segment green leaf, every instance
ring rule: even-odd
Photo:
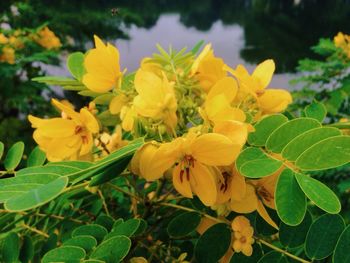
[[[60,177],[47,182],[43,175],[38,176],[26,177],[17,177],[5,179],[1,180],[0,185],[0,197],[5,198],[6,200],[4,204],[5,209],[12,211],[23,211],[37,207],[42,205],[50,201],[56,197],[64,190],[68,183],[68,177]],[[9,197],[6,199],[6,195]]]
[[[115,221],[111,216],[105,215],[101,214],[103,215],[99,215],[96,220],[95,223],[100,225],[104,227],[109,231],[111,230]]]
[[[8,151],[4,161],[4,165],[6,170],[9,171],[13,171],[19,164],[22,158],[22,157],[24,150],[24,143],[22,142],[18,142],[13,145],[12,145]]]
[[[196,54],[204,43],[204,40],[201,40],[197,42],[191,50],[191,53]]]
[[[346,228],[341,234],[337,243],[335,249],[333,256],[333,262],[336,263],[350,263],[350,252],[349,254],[350,248],[350,225],[346,227]]]
[[[305,250],[306,254],[310,259],[315,260],[315,259],[319,260],[327,257],[331,255],[336,245],[338,239],[341,234],[345,228],[345,224],[343,218],[338,215],[325,214],[321,216],[313,222],[308,232],[306,239],[305,246]]]
[[[230,263],[255,263],[259,261],[263,254],[262,253],[261,247],[257,244],[256,243],[252,245],[253,249],[253,254],[250,256],[249,257],[244,255],[243,253],[234,253],[230,260]]]
[[[23,237],[22,246],[20,250],[20,253],[19,258],[20,262],[26,263],[32,261],[32,260],[34,256],[34,247],[33,242],[31,237],[27,235],[26,235],[24,236]]]
[[[306,107],[304,111],[306,117],[313,118],[317,120],[321,123],[322,123],[326,116],[327,112],[327,110],[324,104],[320,102],[314,101],[309,105],[307,106]]]
[[[303,245],[305,241],[306,237],[307,234],[311,224],[312,224],[312,220],[311,213],[307,212],[304,218],[304,219],[299,225],[295,226],[290,226],[282,222],[280,225],[279,230],[279,235],[280,241],[282,245],[288,248],[294,248]]]
[[[100,95],[93,100],[96,103],[94,104],[101,105],[109,105],[109,104],[111,101],[115,96],[114,94],[110,93],[105,93],[107,94]]]
[[[112,238],[111,238],[101,243],[92,253],[90,257],[92,259],[96,259],[105,261],[107,263],[117,263],[121,261],[127,255],[129,251],[131,246],[131,242],[129,238],[124,236],[117,236]]]
[[[271,133],[266,142],[266,148],[271,151],[276,153],[280,153],[286,145],[296,137],[301,134],[307,131],[322,126],[317,120],[310,118],[297,118],[299,119],[294,119],[283,124]]]
[[[259,178],[268,176],[274,173],[282,166],[282,162],[278,160],[271,158],[260,149],[252,147],[248,147],[240,153],[236,161],[236,165],[237,169],[240,173],[246,177],[251,178]]]
[[[80,247],[72,246],[66,246],[57,248],[51,250],[44,255],[41,262],[43,263],[62,262],[77,263],[84,259],[86,254],[84,250]]]
[[[84,63],[84,54],[81,52],[74,52],[69,55],[67,59],[67,67],[73,77],[74,77],[78,80],[81,81],[83,76],[85,72]]]
[[[125,170],[129,163],[131,159],[131,155],[121,159],[112,164],[112,165],[93,177],[92,178],[90,184],[89,182],[89,186],[96,186],[105,183],[114,179],[118,176]]]
[[[83,91],[79,91],[78,94],[82,96],[85,96],[95,98],[101,95],[101,93],[96,92],[89,90],[81,90]]]
[[[350,136],[335,136],[333,137],[327,138],[315,144],[311,147],[306,150],[300,155],[296,161],[296,166],[302,170],[306,171],[310,171],[323,170],[338,167],[342,165],[347,164],[350,160]]]
[[[76,236],[66,241],[61,245],[64,246],[74,246],[83,248],[85,251],[89,251],[97,245],[97,241],[93,236],[87,235],[78,235],[80,236]]]
[[[85,235],[92,236],[99,242],[103,240],[103,239],[107,234],[108,233],[106,229],[100,225],[96,224],[91,224],[87,225],[81,226],[73,230],[72,235],[72,237],[83,236],[87,236]]]
[[[226,253],[230,246],[231,242],[231,230],[226,224],[222,223],[218,223],[211,227],[201,235],[196,244],[194,249],[195,257],[198,262],[205,263],[212,263],[216,262]]]
[[[180,214],[173,219],[170,222],[167,228],[167,233],[168,231],[169,236],[176,238],[184,237],[185,236],[190,234],[194,231],[195,231],[201,220],[201,216],[198,213],[194,212],[188,212]]]
[[[287,117],[281,114],[277,114],[275,115],[271,115],[263,118],[258,122],[254,125],[255,131],[250,133],[249,134],[248,139],[248,143],[255,146],[264,146],[268,138],[273,131],[288,121]]]
[[[339,129],[331,127],[319,127],[321,128],[316,128],[305,132],[305,133],[301,134],[288,143],[284,148],[282,152],[282,157],[290,161],[296,161],[299,156],[305,151],[318,142],[328,138],[341,135],[341,131]]]
[[[20,243],[17,233],[11,232],[2,240],[1,241],[0,252],[0,256],[1,262],[17,262],[20,252],[19,241]]]
[[[78,90],[82,90],[86,89],[86,87],[76,80],[71,78],[56,76],[45,76],[41,77],[36,77],[31,80],[34,81],[41,83],[44,83],[50,85],[56,85],[64,87],[68,87],[68,89]]]
[[[341,205],[338,198],[332,190],[325,185],[319,181],[304,174],[297,173],[295,176],[299,185],[307,197],[317,206],[328,213],[333,214],[339,213],[341,209]]]
[[[2,157],[4,152],[4,145],[0,140],[0,161]]]
[[[271,251],[267,253],[258,261],[256,262],[260,263],[288,263],[288,261],[286,257],[282,254],[276,251]]]
[[[112,231],[107,235],[106,234],[105,240],[109,239],[116,236],[121,236],[121,235],[129,237],[133,235],[137,230],[139,227],[140,223],[140,219],[133,218],[135,219],[130,219],[126,221],[121,223],[114,226],[113,227]]]
[[[27,167],[38,166],[40,166],[44,164],[46,159],[46,154],[38,147],[40,146],[36,146],[32,151],[29,156],[27,162]]]
[[[285,169],[280,175],[278,181],[275,192],[275,200],[277,213],[280,218],[285,224],[293,226],[297,225],[301,223],[305,215],[307,206],[305,194],[303,192],[295,178],[294,172],[289,169]]]

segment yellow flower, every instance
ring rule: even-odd
[[[346,54],[349,59],[350,55],[350,36],[342,33],[343,32],[339,32],[334,38],[334,42],[335,46],[342,49],[345,54]]]
[[[15,62],[15,50],[13,48],[9,47],[6,47],[2,48],[2,53],[0,53],[0,62],[5,62],[10,64],[14,64]]]
[[[124,146],[128,143],[127,141],[122,139],[122,131],[121,126],[118,125],[115,130],[115,132],[111,135],[105,132],[101,134],[99,138],[95,140],[95,145],[101,150],[104,155],[107,155],[115,151]]]
[[[100,38],[95,35],[94,37],[95,43],[95,48],[90,50],[87,54],[84,61],[84,65],[87,73],[83,77],[82,83],[89,89],[95,92],[102,93],[109,91],[118,85],[118,81],[122,81],[121,80],[122,73],[120,72],[119,57],[119,52],[117,48],[110,44],[105,45]]]
[[[230,120],[245,121],[245,115],[243,111],[238,108],[230,106],[235,98],[238,90],[237,81],[230,77],[224,77],[217,82],[210,90],[207,96],[202,110],[200,110],[200,114],[202,115],[203,119],[214,125],[220,122]]]
[[[9,40],[8,39],[3,33],[0,33],[0,44],[4,44],[3,45],[8,43]]]
[[[71,107],[64,105],[53,98],[52,102],[63,114],[67,118],[62,118],[42,119],[29,115],[28,118],[32,125],[32,127],[36,129],[34,132],[33,137],[42,150],[46,153],[48,160],[53,161],[57,161],[69,159],[72,160],[77,159],[90,153],[93,145],[93,134],[98,133],[99,129],[98,123],[94,116],[85,108],[82,108],[79,113],[74,111]]]
[[[144,161],[140,160],[140,168],[143,164],[144,170],[140,169],[143,177],[147,179],[157,179],[161,177],[163,173],[175,164],[172,174],[173,184],[176,190],[185,197],[192,198],[193,194],[197,195],[202,202],[208,206],[215,204],[217,197],[217,176],[219,176],[219,170],[214,166],[223,166],[230,165],[234,160],[241,148],[231,142],[228,138],[220,134],[211,133],[207,134],[199,135],[190,130],[189,134],[184,137],[178,138],[171,142],[163,144],[158,148],[149,149],[145,154]]]
[[[24,44],[22,40],[21,39],[21,38],[14,36],[10,36],[9,41],[10,45],[15,48],[18,49],[20,49],[24,47]]]
[[[224,61],[220,58],[215,57],[212,49],[211,44],[207,44],[199,55],[195,60],[192,65],[191,70],[191,75],[196,77],[199,81],[201,87],[207,92],[209,91],[216,82],[227,75],[226,71],[224,69]]]
[[[40,30],[34,38],[35,41],[40,45],[45,48],[50,49],[55,49],[61,47],[61,43],[59,38],[55,35],[53,31],[51,31],[48,27],[44,27],[44,28]]]
[[[137,117],[137,113],[135,108],[132,104],[132,103],[128,97],[122,93],[112,99],[109,106],[109,110],[111,114],[119,114],[122,121],[122,127],[125,131],[129,131],[133,130],[135,118]]]
[[[272,220],[264,206],[265,205],[272,209],[275,209],[274,194],[276,185],[279,175],[283,169],[270,176],[257,180],[248,180],[246,183],[246,187],[244,196],[239,199],[231,199],[230,207],[232,211],[239,213],[250,213],[256,210],[263,219],[272,226],[277,229],[279,228],[273,220]],[[240,188],[235,190],[240,191]]]
[[[251,227],[250,222],[246,217],[242,216],[238,216],[233,219],[231,226],[234,232],[234,239],[233,244],[232,246],[235,252],[241,252],[245,255],[247,256],[251,256],[253,252],[252,244],[254,243],[254,239],[253,236],[254,230],[252,226]]]
[[[272,78],[275,69],[275,65],[273,60],[270,59],[260,63],[255,69],[251,76],[244,66],[240,65],[234,70],[228,67],[224,67],[239,80],[239,90],[241,94],[238,97],[239,100],[243,101],[245,96],[250,95],[254,97],[257,101],[259,107],[263,114],[269,114],[284,111],[287,107],[292,101],[292,97],[288,91],[281,89],[266,89],[270,82]]]
[[[135,82],[135,88],[138,94],[134,99],[133,103],[135,107],[136,112],[141,116],[147,117],[151,118],[155,120],[162,120],[172,131],[176,127],[177,121],[177,117],[176,113],[177,107],[177,103],[174,91],[173,84],[168,81],[164,74],[161,78],[154,73],[140,69],[136,73],[134,84]]]

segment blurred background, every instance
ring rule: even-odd
[[[185,46],[191,48],[200,40],[212,43],[217,56],[223,57],[226,63],[233,67],[243,62],[250,70],[254,68],[256,64],[268,58],[274,59],[277,65],[275,77],[270,87],[293,89],[289,82],[300,74],[296,70],[299,60],[305,58],[317,59],[317,55],[311,51],[310,47],[316,45],[320,38],[331,38],[339,32],[350,33],[350,0],[233,0],[229,1],[203,0],[143,0],[121,0],[117,1],[99,0],[84,0],[79,1],[57,0],[46,1],[42,0],[12,1],[0,0],[0,32],[4,33],[14,51],[11,57],[0,56],[0,140],[9,145],[22,139],[30,150],[32,131],[26,119],[28,113],[41,116],[54,114],[48,101],[49,97],[67,98],[78,104],[84,104],[74,93],[64,92],[56,87],[50,87],[31,81],[32,77],[47,75],[69,75],[65,65],[67,54],[72,51],[85,51],[93,46],[93,33],[116,45],[120,51],[122,67],[131,72],[137,68],[142,58],[156,52],[155,44],[159,43],[164,47],[172,46],[179,49]],[[60,43],[53,47],[49,46],[36,38],[35,33],[50,39],[56,35],[59,39]],[[6,44],[5,43],[2,51],[4,55]],[[20,39],[24,44],[17,44]],[[46,26],[50,31],[45,30]]]

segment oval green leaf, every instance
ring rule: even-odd
[[[116,236],[120,236],[121,235],[129,237],[133,235],[137,230],[139,227],[140,223],[140,219],[133,218],[135,219],[130,219],[115,226],[109,234],[105,236],[104,240],[106,240]]]
[[[339,200],[335,193],[325,185],[319,181],[304,174],[299,174],[298,172],[295,176],[299,185],[307,197],[317,206],[328,213],[333,214],[339,213],[341,209],[341,205]]]
[[[40,166],[44,164],[46,159],[46,154],[38,147],[40,146],[36,146],[32,151],[29,156],[27,162],[27,167]]]
[[[0,249],[0,256],[1,262],[17,262],[20,253],[20,249],[19,244],[20,242],[18,234],[13,232],[9,232],[3,240],[1,240]]]
[[[216,262],[226,253],[230,246],[231,242],[231,230],[227,225],[223,223],[219,223],[214,225],[204,232],[202,236],[198,240],[196,244],[194,249],[195,257],[198,262],[205,263],[212,263]]]
[[[294,248],[303,245],[305,241],[307,234],[311,224],[312,224],[312,220],[311,213],[307,212],[303,220],[299,225],[295,226],[290,226],[282,222],[280,225],[279,229],[279,233],[280,241],[282,245],[288,248]]]
[[[67,67],[73,77],[74,77],[78,80],[81,81],[83,76],[85,72],[84,63],[84,54],[81,52],[75,52],[71,54],[70,54],[67,59]]]
[[[282,161],[274,159],[265,154],[261,149],[252,147],[248,147],[240,153],[236,161],[236,167],[239,172],[246,177],[251,178],[260,178],[271,175],[277,171],[282,165]]]
[[[282,254],[278,252],[274,251],[271,251],[267,253],[258,261],[256,262],[261,263],[288,263],[288,261],[286,257]]]
[[[77,263],[84,259],[86,254],[84,250],[80,247],[70,246],[64,246],[66,247],[62,247],[56,248],[47,252],[42,259],[42,263],[63,262]]]
[[[90,251],[91,249],[97,245],[97,241],[93,236],[85,235],[79,235],[81,236],[76,236],[64,242],[62,246],[75,246],[83,248],[86,251]]]
[[[285,169],[279,177],[275,192],[275,201],[277,213],[280,218],[285,224],[293,226],[297,225],[301,223],[305,215],[307,206],[305,194],[303,192],[295,178],[294,172],[289,169]]]
[[[305,250],[306,254],[310,259],[315,260],[319,260],[327,257],[332,254],[338,240],[345,227],[344,219],[339,215],[326,214],[321,216],[313,222],[308,232],[306,239],[305,246]]]
[[[72,235],[72,237],[83,236],[89,235],[92,236],[99,242],[104,238],[107,233],[108,233],[106,229],[100,225],[96,224],[89,224],[91,225],[87,225],[81,226],[73,230]]]
[[[304,112],[306,117],[313,118],[317,120],[322,123],[326,116],[327,112],[327,110],[324,104],[316,101],[313,101],[310,105],[306,106]]]
[[[333,262],[336,263],[350,263],[350,252],[349,254],[350,248],[350,225],[346,227],[346,228],[341,234],[337,243],[335,249],[333,256]]]
[[[250,145],[259,146],[264,146],[268,137],[269,137],[272,132],[284,123],[288,121],[287,117],[281,114],[275,114],[277,115],[272,115],[265,117],[255,124],[254,127],[255,131],[251,133],[250,132],[248,138],[248,142]]]
[[[169,236],[176,238],[184,237],[185,236],[190,234],[194,231],[195,231],[201,220],[201,216],[198,213],[194,212],[187,212],[177,216],[173,219],[170,222],[167,228],[167,233],[168,231]]]
[[[310,171],[323,170],[338,167],[348,163],[350,160],[350,136],[335,136],[323,140],[315,144],[309,148],[300,155],[296,161],[296,166],[300,169],[306,171]]]
[[[266,142],[266,148],[271,151],[276,153],[280,153],[287,144],[299,135],[307,131],[322,126],[317,120],[310,118],[297,118],[299,119],[294,119],[283,124],[278,128],[271,133]]]
[[[131,242],[129,238],[124,236],[117,236],[109,239],[101,243],[92,253],[90,257],[92,259],[96,259],[105,261],[107,263],[117,263],[121,261],[128,253],[130,249],[131,245]]]
[[[4,145],[0,140],[0,161],[2,157],[4,152]]]
[[[282,157],[290,161],[296,161],[299,156],[306,150],[318,142],[328,138],[341,135],[341,131],[339,129],[331,127],[322,127],[318,128],[312,129],[298,136],[288,143],[282,152]]]
[[[22,157],[24,150],[24,143],[22,142],[18,142],[11,146],[6,155],[4,162],[4,166],[7,171],[13,171],[19,164],[22,158]]]

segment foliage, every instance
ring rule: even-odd
[[[307,262],[324,259],[336,262],[347,262],[346,254],[350,245],[348,222],[342,216],[341,203],[336,195],[327,185],[316,179],[315,173],[341,168],[350,162],[350,139],[341,123],[333,123],[328,119],[326,103],[312,102],[303,109],[302,115],[293,115],[285,111],[292,101],[288,91],[267,88],[276,66],[271,59],[259,64],[251,75],[241,64],[231,69],[222,59],[215,56],[210,44],[201,49],[201,42],[190,51],[158,48],[159,54],[143,59],[137,72],[126,73],[119,65],[119,50],[95,36],[95,47],[84,54],[79,52],[73,53],[67,58],[67,65],[72,77],[45,76],[32,79],[38,82],[57,85],[91,99],[89,104],[78,111],[67,101],[51,100],[61,116],[49,119],[27,116],[35,130],[33,136],[38,145],[28,157],[23,156],[24,144],[19,142],[6,149],[0,143],[0,153],[4,152],[0,183],[0,225],[1,255],[3,261],[82,262],[281,262]]]

